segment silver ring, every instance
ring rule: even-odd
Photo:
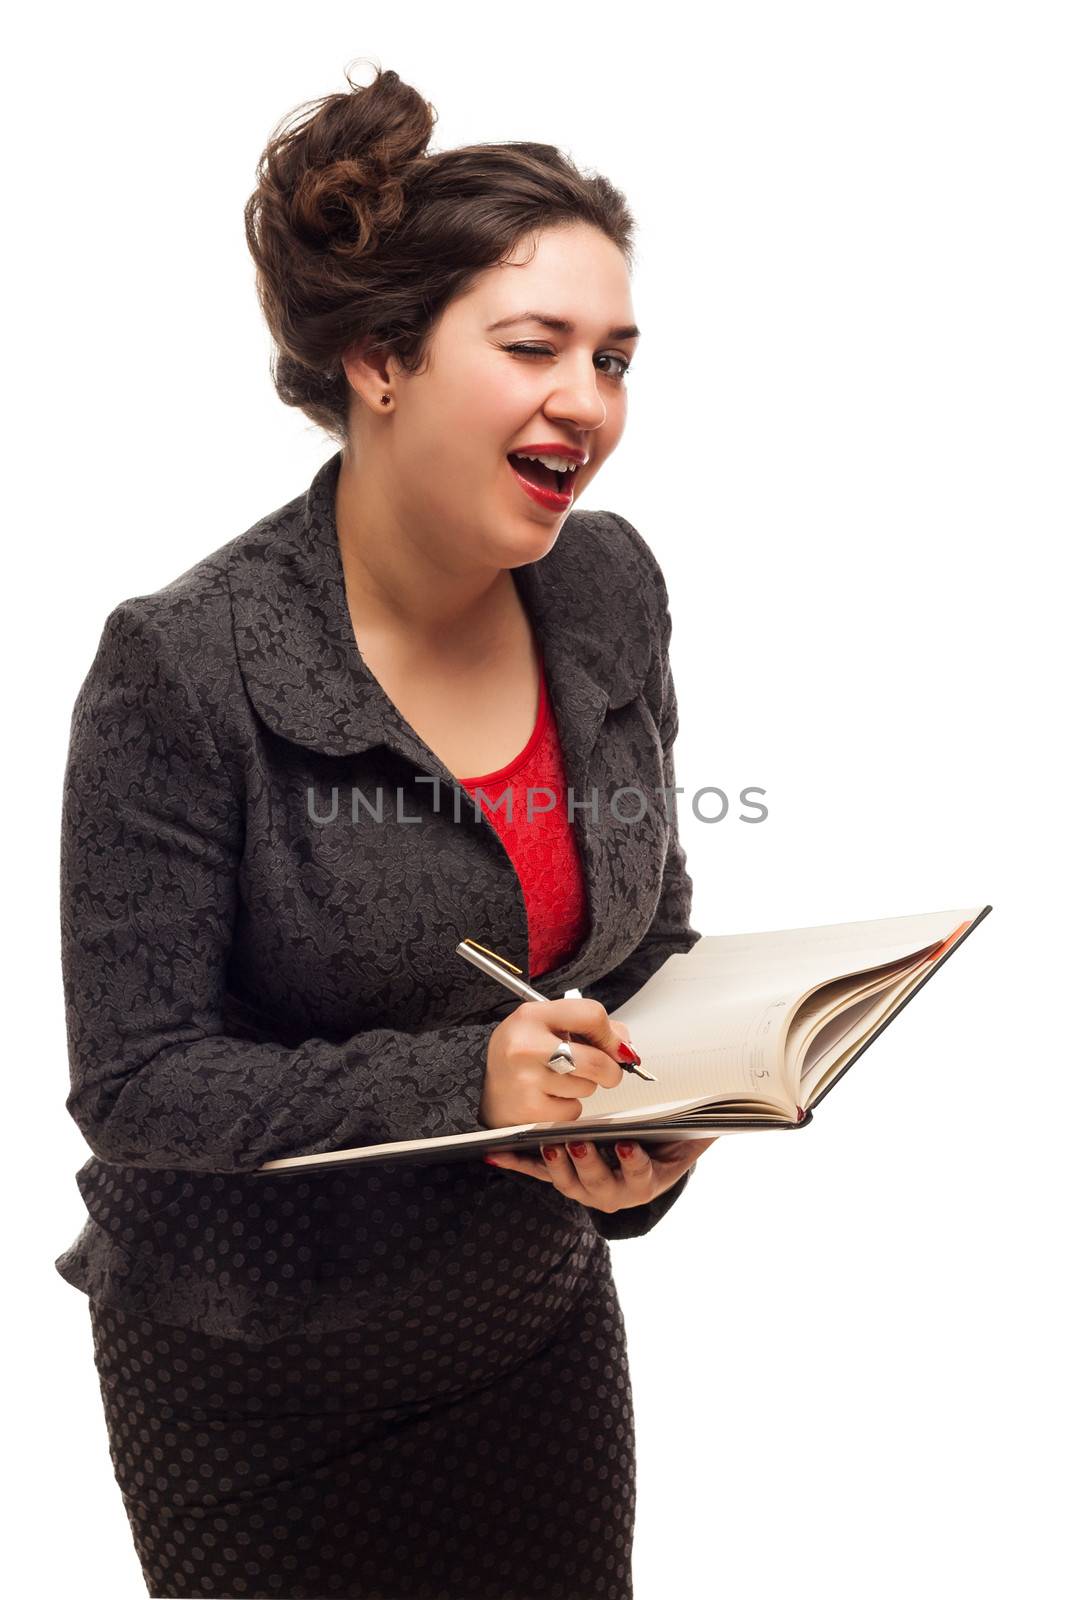
[[[565,1074],[576,1072],[576,1067],[570,1045],[567,1041],[561,1041],[559,1045],[549,1058],[547,1063],[556,1073]],[[556,1065],[557,1062],[564,1062],[568,1065]]]

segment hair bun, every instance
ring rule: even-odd
[[[283,199],[293,233],[315,249],[338,245],[347,251],[366,252],[381,231],[396,224],[403,211],[406,181],[425,152],[436,118],[435,109],[394,71],[379,69],[366,87],[353,82],[345,69],[351,92],[328,95],[297,108],[269,144],[268,170],[260,172],[260,181]]]

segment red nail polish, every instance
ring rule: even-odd
[[[634,1145],[627,1143],[617,1143],[616,1148],[617,1154],[622,1158],[628,1158],[632,1156],[634,1152]]]
[[[628,1063],[634,1065],[641,1065],[641,1059],[633,1050],[631,1046],[625,1042],[620,1042],[617,1047],[619,1055]]]
[[[488,1155],[487,1155],[482,1158],[487,1164],[496,1165],[500,1165],[496,1158]]]
[[[553,1146],[542,1147],[542,1156],[547,1161],[554,1161],[558,1159],[559,1153],[558,1148]]]
[[[587,1153],[587,1146],[583,1143],[568,1144],[568,1151],[575,1157],[579,1159],[584,1158]]]

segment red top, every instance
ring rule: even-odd
[[[529,978],[553,968],[573,953],[588,932],[585,880],[572,823],[567,818],[567,778],[543,662],[539,654],[540,690],[535,728],[521,752],[504,767],[486,775],[459,779],[474,799],[476,787],[482,790],[482,824],[491,823],[496,829],[517,871],[525,900],[529,929]],[[496,812],[489,807],[511,788],[511,819],[509,823],[505,798]]]

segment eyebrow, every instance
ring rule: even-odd
[[[529,321],[535,322],[560,333],[571,334],[575,332],[575,324],[570,320],[535,311],[527,311],[498,321],[490,325],[487,331],[493,331],[518,323]],[[621,340],[635,339],[640,337],[640,330],[633,324],[609,329],[607,338]]]

